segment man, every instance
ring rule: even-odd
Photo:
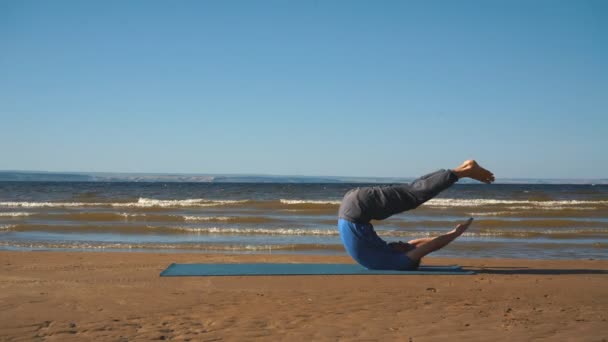
[[[389,186],[357,188],[349,191],[344,197],[339,210],[339,220],[338,225],[342,241],[349,255],[360,264],[369,269],[407,270],[416,269],[419,265],[422,257],[445,246],[465,232],[473,220],[472,218],[461,224],[451,231],[437,237],[412,240],[407,243],[387,243],[377,235],[370,221],[375,220],[383,220],[395,214],[416,208],[449,187],[460,179],[467,177],[489,184],[496,180],[491,172],[483,168],[475,160],[467,160],[457,168],[450,170],[440,170],[422,177],[409,184]]]

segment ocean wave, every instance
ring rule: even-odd
[[[556,206],[552,206],[540,205],[538,206],[508,206],[507,209],[512,210],[538,210],[540,206],[541,208],[542,206],[542,210],[591,210],[596,210],[599,208],[595,207],[578,207]]]
[[[139,198],[138,203],[125,203],[121,205],[130,206],[139,206],[148,207],[152,206],[165,207],[195,207],[200,206],[204,207],[213,206],[218,206],[235,204],[239,204],[248,202],[250,200],[220,200],[198,199],[169,200],[163,200],[144,198]]]
[[[319,229],[297,228],[275,228],[255,227],[251,228],[241,227],[226,227],[216,226],[208,227],[186,226],[181,226],[146,224],[135,225],[131,224],[112,224],[108,225],[100,224],[50,224],[24,223],[11,225],[6,228],[15,231],[38,231],[51,232],[74,233],[106,233],[129,234],[138,234],[154,232],[160,234],[173,234],[188,233],[218,235],[276,235],[295,236],[299,235],[320,236],[334,236],[338,235],[337,229]]]
[[[469,231],[463,234],[464,237],[481,238],[531,238],[540,237],[552,239],[573,239],[587,237],[597,237],[608,238],[608,229],[518,229],[494,229],[480,229],[476,231]],[[406,238],[416,238],[435,237],[441,234],[440,232],[420,232],[400,231],[388,230],[386,231],[378,231],[378,235],[383,237]]]
[[[317,250],[338,251],[344,251],[343,245],[331,244],[262,244],[258,245],[254,244],[216,244],[194,243],[131,243],[109,242],[89,242],[75,241],[71,242],[47,241],[10,241],[0,241],[0,247],[11,247],[41,249],[76,249],[99,250],[111,249],[130,250],[167,250],[197,252],[245,252],[278,251],[313,251]]]
[[[340,205],[341,201],[339,200],[302,200],[290,199],[292,200],[286,199],[281,199],[278,201],[282,204],[293,205],[311,204],[316,205]]]
[[[77,202],[0,202],[0,207],[19,208],[31,208],[54,207],[76,207],[95,206],[99,206],[108,205],[111,203],[99,203]]]
[[[134,221],[170,222],[185,222],[184,218],[180,215],[145,214],[141,213],[128,213],[124,212],[120,213],[114,212],[99,212],[95,211],[85,212],[72,212],[68,211],[63,213],[47,213],[43,212],[39,213],[33,213],[29,216],[36,219],[42,219],[50,221],[77,221],[100,222]]]
[[[452,207],[477,207],[486,206],[509,205],[516,205],[525,206],[537,209],[537,207],[549,208],[553,207],[570,208],[574,206],[579,206],[608,205],[608,200],[550,200],[544,201],[522,200],[510,200],[488,199],[466,199],[444,198],[440,198],[438,199],[432,199],[425,203],[424,206],[439,207],[443,207],[447,208]]]
[[[467,213],[467,215],[472,216],[517,216],[518,212],[514,211],[500,211],[496,212],[473,212]]]
[[[173,221],[168,215],[151,215],[132,213],[97,212],[68,212],[66,213],[40,213],[33,216],[35,218],[50,220],[79,221],[101,222],[106,221],[123,221],[144,219],[145,220],[149,219],[167,221]]]
[[[467,232],[463,234],[463,236],[476,237],[500,237],[507,238],[505,237],[520,238],[542,237],[549,238],[579,238],[593,236],[601,236],[603,237],[608,236],[608,230],[604,229],[555,229],[533,230],[515,230],[483,229],[477,232]]]
[[[2,212],[1,214],[0,212],[0,217],[24,217],[32,215],[32,213],[24,212]]]
[[[210,234],[233,235],[314,235],[333,236],[338,235],[338,231],[334,229],[317,229],[295,228],[276,228],[272,229],[268,228],[247,228],[225,227],[174,227],[173,229],[189,232]]]
[[[333,209],[340,204],[341,200],[315,200],[295,199],[261,200],[246,199],[242,200],[206,199],[202,198],[184,199],[166,199],[138,198],[137,201],[123,202],[36,202],[18,201],[0,202],[0,207],[30,208],[47,207],[91,207],[146,208],[208,207],[223,206],[242,206],[267,208],[275,208],[283,206],[287,209],[299,208],[322,209]],[[513,209],[535,209],[542,208],[548,210],[575,209],[580,210],[594,210],[600,207],[608,206],[608,200],[514,200],[490,199],[436,198],[428,201],[423,206],[434,208],[466,207],[503,206]]]
[[[183,216],[183,219],[188,222],[227,222],[239,224],[250,223],[248,224],[255,223],[260,224],[277,222],[281,220],[264,216]]]
[[[241,236],[246,240],[248,236],[290,236],[294,238],[290,242],[296,242],[299,236],[310,236],[337,237],[339,234],[337,229],[329,229],[294,227],[284,228],[248,227],[227,227],[217,226],[211,227],[152,225],[120,225],[116,224],[108,225],[58,225],[36,224],[11,224],[9,225],[0,225],[0,231],[31,232],[45,232],[79,234],[99,233],[116,234],[148,234],[153,232],[159,235],[185,234],[218,235],[226,235]],[[608,238],[608,228],[591,226],[570,227],[566,225],[562,228],[556,227],[538,227],[534,226],[517,228],[513,227],[480,225],[466,232],[464,236],[483,238],[488,237],[522,238],[535,237],[573,239],[584,237],[595,237]],[[390,229],[377,230],[378,236],[406,239],[437,236],[446,230],[416,230]]]
[[[478,219],[473,222],[473,227],[484,227],[517,228],[525,227],[536,228],[558,228],[581,227],[596,227],[608,229],[608,222],[601,221],[566,219],[554,219],[545,218],[541,219]],[[402,227],[453,227],[462,222],[463,221],[431,220],[424,220],[422,221],[401,221],[393,222],[392,224]]]
[[[63,207],[124,207],[126,208],[131,207],[140,208],[163,207],[169,208],[172,207],[209,207],[247,203],[249,200],[220,200],[198,199],[170,200],[163,200],[144,198],[139,198],[137,202],[0,202],[0,207],[22,208]]]
[[[216,216],[183,216],[183,219],[187,221],[201,221],[205,222],[214,221],[227,221],[234,220],[237,218],[236,217]]]
[[[264,216],[209,216],[189,215],[171,214],[124,212],[100,211],[67,211],[59,213],[49,212],[14,212],[0,213],[0,218],[11,218],[30,217],[39,220],[44,220],[50,223],[57,223],[57,221],[117,222],[125,221],[156,222],[219,222],[246,223],[255,223],[259,224],[277,222],[281,220],[275,218]]]
[[[517,210],[504,210],[494,211],[490,210],[486,212],[480,210],[463,213],[466,215],[474,217],[492,217],[515,218],[540,218],[553,219],[562,218],[569,219],[581,218],[585,219],[594,218],[608,218],[608,211],[604,210],[592,210],[584,209],[580,210],[577,208],[573,207],[571,208],[566,208],[559,210],[546,210],[543,208],[525,209]]]
[[[290,207],[297,207],[308,208],[306,207],[332,206],[339,205],[340,201],[294,200],[288,200],[282,199],[278,201],[232,200],[190,199],[184,199],[166,200],[146,198],[140,198],[135,202],[15,202],[0,202],[0,207],[19,208],[39,208],[48,207],[52,208],[71,207],[104,207],[127,208],[153,208],[157,207],[164,208],[195,207],[208,207],[225,206],[244,205],[264,207],[276,207],[282,205],[286,205]]]

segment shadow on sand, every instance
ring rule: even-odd
[[[603,274],[608,275],[608,270],[592,269],[533,269],[525,267],[486,267],[488,268],[473,269],[478,274],[494,274],[517,275],[580,275]]]

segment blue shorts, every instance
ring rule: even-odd
[[[344,219],[339,219],[338,226],[341,238],[347,252],[356,262],[369,269],[390,270],[412,270],[418,268],[419,262],[411,259],[403,252],[396,251],[377,235],[371,223],[362,224],[354,223]]]

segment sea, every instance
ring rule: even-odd
[[[286,254],[346,255],[337,230],[337,213],[342,196],[351,188],[383,184],[315,183],[256,183],[60,182],[9,181],[0,183],[0,250],[101,251]],[[577,259],[608,259],[608,185],[512,184],[457,184],[416,209],[373,223],[379,235],[387,241],[407,241],[411,239],[438,235],[449,230],[470,217],[475,219],[468,231],[453,243],[432,255],[447,257],[488,258]]]

